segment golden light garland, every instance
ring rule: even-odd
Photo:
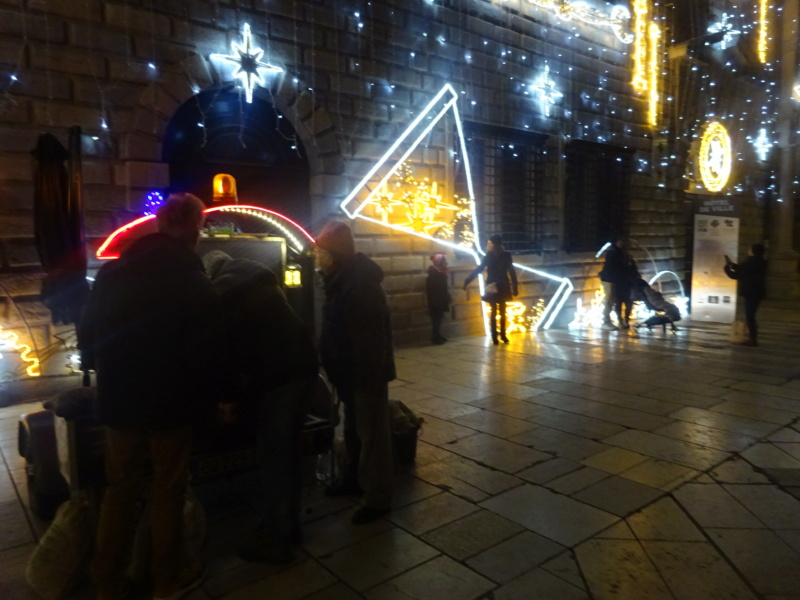
[[[658,24],[651,22],[649,26],[648,34],[650,43],[649,58],[649,73],[650,77],[649,96],[649,122],[651,126],[657,127],[659,118],[659,72],[660,46],[661,30]]]
[[[767,0],[759,0],[759,23],[757,47],[757,52],[759,60],[764,65],[767,61],[768,37],[769,22],[768,15],[769,6]]]
[[[26,372],[29,377],[37,377],[41,375],[40,368],[40,362],[30,346],[23,343],[19,343],[19,336],[15,333],[11,331],[5,330],[0,325],[0,340],[8,342],[13,346],[13,350],[19,352],[21,360],[24,362],[29,363],[26,368]]]
[[[647,20],[649,12],[649,7],[648,0],[635,0],[633,4],[634,22],[634,46],[632,54],[633,62],[633,73],[632,84],[635,90],[642,92],[647,91],[649,83],[648,79],[646,75],[647,69],[647,56],[648,52],[647,35]]]

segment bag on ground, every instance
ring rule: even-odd
[[[31,556],[26,569],[26,579],[33,589],[46,600],[60,600],[68,597],[88,574],[93,548],[93,529],[88,501],[81,499],[72,499],[64,503],[59,507],[53,520]]]

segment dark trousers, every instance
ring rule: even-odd
[[[344,481],[357,482],[364,491],[363,505],[368,508],[381,510],[391,507],[393,491],[394,465],[387,382],[377,382],[372,384],[350,388],[336,388],[344,407],[344,435],[347,454],[347,461],[343,475]]]
[[[758,327],[756,319],[756,313],[762,300],[760,297],[752,297],[744,296],[744,311],[746,324],[748,329],[749,339],[755,342],[757,341],[758,331]]]
[[[490,323],[491,335],[494,340],[498,337],[497,328],[497,313],[500,312],[500,330],[499,334],[501,337],[506,335],[506,302],[499,302],[495,303],[491,303]]]
[[[280,542],[288,542],[299,525],[302,491],[301,444],[305,415],[306,401],[314,392],[317,377],[291,382],[268,391],[261,403],[259,415],[258,444],[261,466],[260,531],[269,539]]]
[[[432,341],[442,338],[440,330],[443,320],[444,316],[444,311],[440,310],[429,310],[432,328]]]
[[[153,554],[152,573],[157,594],[174,587],[185,569],[199,566],[185,543],[183,511],[186,497],[188,465],[191,445],[191,427],[162,430],[127,430],[106,428],[106,470],[108,485],[102,503],[98,527],[96,552],[92,567],[92,572],[99,597],[115,598],[119,594],[131,549],[139,511],[138,507],[147,475],[147,459],[152,461],[151,523]]]

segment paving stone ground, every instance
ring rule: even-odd
[[[203,551],[209,567],[206,583],[187,598],[351,600],[447,599],[540,600],[799,600],[800,592],[800,322],[795,308],[765,311],[759,348],[730,346],[727,326],[687,322],[677,334],[558,330],[510,336],[511,344],[495,347],[483,337],[459,338],[441,346],[401,348],[397,351],[399,377],[390,393],[425,417],[415,466],[398,473],[395,510],[378,522],[357,528],[349,523],[354,500],[323,498],[320,487],[308,484],[304,512],[304,540],[293,563],[282,568],[244,563],[234,555],[235,544],[253,518],[252,479],[244,477],[197,487],[206,512],[209,536]],[[22,461],[16,454],[16,424],[19,414],[38,407],[31,404],[0,408],[0,524],[0,599],[9,600],[36,598],[24,579],[25,564],[47,525],[29,514]],[[93,597],[87,583],[72,596],[80,599]]]

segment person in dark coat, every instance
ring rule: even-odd
[[[441,253],[434,253],[430,257],[432,264],[428,269],[428,273],[426,281],[426,298],[432,326],[432,343],[439,345],[448,341],[441,334],[440,330],[444,315],[449,311],[450,297],[448,286],[448,276],[449,270],[445,255]]]
[[[153,463],[151,510],[155,598],[167,598],[200,585],[203,569],[196,557],[188,556],[183,533],[183,515],[193,423],[213,411],[216,400],[212,393],[222,385],[216,379],[218,297],[204,271],[201,259],[194,253],[203,221],[204,204],[192,194],[173,194],[157,214],[158,232],[138,239],[116,260],[100,268],[77,332],[83,368],[96,370],[97,386],[96,418],[106,427],[106,470],[108,485],[100,511],[93,574],[99,599],[118,599],[125,585],[123,577],[136,523],[137,503],[145,484],[147,459]]]
[[[635,287],[641,279],[641,277],[635,262],[631,255],[626,250],[624,254],[625,266],[624,274],[616,285],[616,296],[615,307],[620,320],[620,327],[623,329],[629,329],[630,325],[630,320],[633,310],[634,301],[633,296]]]
[[[487,243],[486,253],[481,264],[472,271],[466,279],[463,286],[465,291],[470,282],[485,271],[485,292],[482,299],[491,305],[490,324],[492,343],[498,345],[497,318],[497,313],[500,313],[500,339],[505,343],[509,342],[506,333],[506,303],[518,294],[518,283],[512,260],[511,254],[505,251],[502,242],[502,236],[498,234],[493,234]]]
[[[320,345],[321,362],[344,407],[344,431],[347,459],[341,478],[326,489],[328,496],[364,495],[362,506],[352,516],[353,524],[365,524],[376,520],[390,511],[392,502],[394,466],[387,383],[395,378],[390,308],[382,286],[383,272],[377,264],[362,253],[356,253],[352,232],[344,222],[331,221],[324,226],[316,240],[315,261],[324,281],[325,299],[322,311],[322,325]]]
[[[256,417],[258,421],[257,438],[261,468],[261,496],[258,503],[260,518],[249,537],[238,546],[238,554],[244,561],[282,563],[292,561],[291,541],[298,538],[302,488],[301,445],[306,406],[315,389],[318,372],[317,354],[309,331],[290,306],[274,273],[262,264],[248,259],[234,259],[220,251],[213,251],[202,257],[206,269],[220,296],[228,355],[234,358],[227,370],[236,381],[234,388],[241,392],[238,403],[257,403]]]
[[[764,257],[765,247],[761,244],[753,244],[748,257],[740,264],[734,263],[729,257],[725,256],[726,263],[724,267],[725,272],[729,277],[738,281],[738,294],[744,298],[745,319],[748,331],[748,340],[741,343],[744,345],[757,346],[758,330],[756,315],[759,305],[766,296],[766,284],[767,262]]]
[[[616,312],[620,327],[627,328],[626,311],[629,318],[632,309],[631,292],[633,283],[638,277],[638,273],[626,248],[625,239],[618,238],[606,252],[604,265],[599,274],[603,286],[604,294],[603,317],[602,329],[617,329],[610,316],[612,309]]]

